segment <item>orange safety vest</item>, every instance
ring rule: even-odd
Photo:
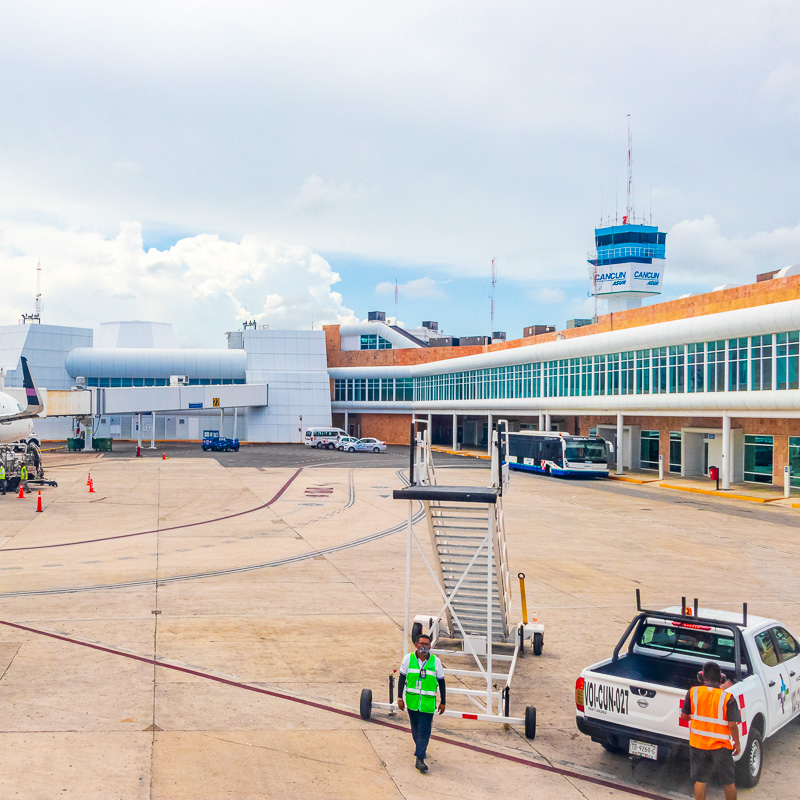
[[[733,749],[732,741],[727,722],[727,712],[726,705],[730,697],[729,693],[719,688],[706,686],[699,686],[692,689],[690,694],[691,708],[690,735],[689,744],[693,747],[705,750],[710,750],[722,748]]]

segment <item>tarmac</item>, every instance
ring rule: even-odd
[[[771,503],[765,506],[610,481],[570,481],[514,473],[504,503],[510,570],[527,574],[528,606],[546,626],[544,654],[520,659],[512,688],[511,715],[520,716],[527,704],[538,707],[537,739],[526,740],[520,728],[446,718],[435,720],[426,776],[416,771],[406,715],[375,712],[369,722],[357,715],[360,691],[367,686],[383,701],[403,650],[406,503],[391,498],[409,458],[407,448],[390,448],[386,454],[341,454],[290,446],[243,448],[240,453],[213,454],[167,444],[137,460],[127,448],[113,454],[47,453],[45,464],[59,487],[42,489],[44,513],[36,514],[35,495],[0,497],[0,738],[4,767],[0,774],[0,798],[225,798],[530,798],[687,797],[692,794],[686,758],[653,763],[610,755],[575,729],[574,682],[583,667],[609,655],[635,611],[635,588],[651,608],[698,596],[705,606],[736,609],[746,600],[751,613],[775,617],[800,633],[800,612],[795,595],[800,558],[797,510]],[[761,783],[742,797],[794,796],[799,779],[800,725],[796,721],[765,743]],[[488,463],[435,453],[439,483],[488,485]],[[412,614],[438,611],[437,592],[420,559],[413,562]],[[424,520],[415,527],[422,542],[428,538]],[[90,470],[95,494],[85,485]]]

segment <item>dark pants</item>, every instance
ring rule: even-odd
[[[430,738],[434,714],[411,710],[409,708],[408,712],[411,728],[412,736],[416,746],[415,754],[416,758],[425,759],[428,745]]]

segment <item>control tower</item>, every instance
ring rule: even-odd
[[[628,114],[627,191],[627,207],[620,226],[615,220],[595,229],[595,251],[589,253],[591,293],[594,297],[607,300],[608,312],[612,312],[641,307],[643,298],[660,294],[664,275],[666,233],[658,231],[658,227],[646,223],[645,219],[637,219],[632,199],[632,145],[630,119]]]
[[[597,298],[607,300],[609,312],[641,307],[643,298],[660,294],[664,275],[666,233],[658,231],[656,226],[631,222],[626,214],[621,225],[611,224],[594,229],[596,250],[590,254],[589,263],[592,283],[591,292]]]

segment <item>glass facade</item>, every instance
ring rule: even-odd
[[[789,446],[788,457],[791,475],[790,480],[791,486],[795,488],[800,488],[800,437],[789,437]]]
[[[160,386],[169,386],[171,381],[167,378],[98,378],[88,377],[86,385],[90,387],[109,388],[147,387]],[[203,385],[222,385],[245,384],[245,379],[194,379],[190,378],[188,385],[192,386]]]
[[[669,467],[669,472],[674,473],[680,473],[682,468],[682,454],[681,447],[682,437],[681,432],[671,431],[670,436]]]
[[[655,430],[642,430],[640,444],[640,465],[642,469],[658,470],[659,443],[659,431]]]
[[[383,350],[392,349],[392,345],[389,341],[377,334],[360,335],[360,350]]]
[[[745,435],[745,449],[744,480],[748,482],[772,483],[773,463],[773,436]]]

